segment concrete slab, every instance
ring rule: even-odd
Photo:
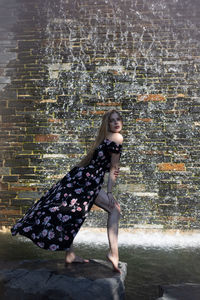
[[[37,300],[84,300],[82,299],[92,300],[96,299],[101,300],[121,300],[125,298],[124,282],[127,271],[126,264],[121,262],[120,267],[122,273],[121,275],[113,271],[109,262],[98,260],[92,260],[88,263],[83,264],[77,263],[65,265],[62,260],[26,260],[20,263],[14,262],[0,262],[0,296],[1,300],[6,300],[10,299],[15,300],[32,300],[37,298]]]
[[[200,284],[192,283],[185,283],[181,284],[177,284],[166,286],[160,286],[159,289],[159,295],[161,297],[156,300],[200,300]]]

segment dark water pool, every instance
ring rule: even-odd
[[[155,300],[158,296],[158,285],[162,285],[189,282],[193,282],[200,283],[200,247],[183,247],[177,246],[173,247],[165,246],[159,247],[152,243],[154,246],[150,247],[150,245],[141,246],[136,243],[131,243],[127,241],[127,246],[123,242],[119,248],[121,261],[127,262],[128,266],[128,272],[125,283],[127,300]],[[8,261],[43,258],[46,259],[55,259],[64,257],[64,252],[52,252],[40,249],[26,239],[19,237],[13,237],[7,233],[0,233],[0,259]],[[107,252],[107,245],[103,244],[83,243],[79,241],[75,248],[77,254],[87,258],[100,259],[104,259]]]

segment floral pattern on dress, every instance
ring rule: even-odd
[[[109,172],[110,169],[111,153],[119,153],[121,154],[122,146],[108,139],[104,139],[104,141],[97,147],[89,164],[84,167],[75,167],[69,172],[59,181],[49,189],[45,195],[41,197],[11,229],[11,232],[14,237],[18,233],[32,240],[38,247],[52,251],[65,250],[69,249],[75,237],[87,216],[103,184],[105,172]]]

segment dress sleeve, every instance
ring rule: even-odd
[[[122,149],[122,145],[118,144],[117,144],[113,141],[111,141],[108,145],[108,151],[114,153],[120,153],[121,154]]]

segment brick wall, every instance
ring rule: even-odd
[[[200,49],[199,16],[200,10],[198,1],[179,0],[175,1],[160,0],[126,1],[86,0],[82,1],[60,0],[8,1],[2,0],[0,12],[1,29],[0,34],[0,69],[1,147],[0,167],[1,175],[0,226],[10,226],[18,218],[56,181],[63,177],[66,173],[86,152],[97,131],[102,115],[108,109],[115,108],[121,111],[124,119],[124,143],[121,161],[121,172],[116,189],[116,196],[120,195],[122,210],[121,226],[151,228],[199,228],[198,218],[200,213],[199,201],[199,142],[200,130],[199,73]],[[94,207],[86,225],[105,226],[105,214]]]

